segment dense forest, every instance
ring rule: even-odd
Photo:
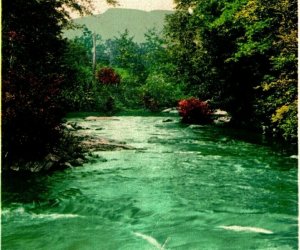
[[[176,13],[168,17],[166,29],[167,42],[176,70],[174,71],[179,81],[183,81],[194,94],[202,98],[211,100],[212,104],[223,108],[231,113],[233,117],[233,123],[251,128],[290,140],[296,141],[297,135],[297,1],[292,0],[282,1],[246,0],[242,1],[232,0],[228,1],[206,0],[199,1],[187,0],[185,1],[177,1]]]
[[[230,126],[243,127],[293,142],[297,140],[297,0],[226,0],[177,0],[175,13],[167,16],[163,33],[151,28],[145,35],[145,43],[136,43],[128,30],[111,39],[104,41],[99,35],[95,35],[84,26],[82,35],[71,40],[63,38],[62,33],[65,28],[73,28],[68,10],[78,11],[83,14],[89,14],[89,0],[84,2],[60,0],[54,1],[48,0],[38,1],[4,0],[3,4],[2,25],[2,161],[4,166],[18,159],[30,160],[44,157],[59,144],[64,136],[61,122],[67,111],[94,111],[106,114],[113,114],[119,111],[140,109],[158,112],[165,108],[177,106],[180,100],[198,100],[205,103],[204,108],[227,110],[232,117]],[[116,1],[107,1],[114,5]]]

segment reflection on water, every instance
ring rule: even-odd
[[[81,118],[71,118],[82,126],[91,129],[86,132],[125,142],[137,150],[97,152],[106,162],[101,161],[45,176],[2,176],[2,249],[154,249],[297,249],[297,160],[290,155],[281,151],[253,136],[238,134],[233,131],[207,126],[192,128],[180,124],[176,118],[172,117],[173,122],[163,123],[164,117],[151,117],[121,116],[114,119],[87,121]]]

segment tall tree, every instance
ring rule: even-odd
[[[177,68],[174,72],[178,80],[186,83],[192,94],[204,99],[210,99],[213,105],[226,109],[232,114],[234,122],[255,128],[267,127],[271,131],[290,139],[296,139],[297,118],[296,120],[297,93],[297,2],[293,0],[268,1],[262,0],[176,0],[176,12],[168,17],[166,31],[170,52],[176,64]]]
[[[41,157],[56,143],[59,136],[59,125],[63,114],[61,106],[56,97],[62,84],[66,83],[65,72],[66,68],[63,62],[63,56],[66,46],[66,42],[61,35],[63,28],[70,24],[70,10],[84,13],[88,12],[91,1],[87,0],[78,1],[72,0],[44,0],[40,1],[4,0],[2,4],[2,38],[3,46],[2,51],[3,55],[2,60],[2,131],[3,161],[8,162],[17,158],[33,158]]]
[[[249,0],[245,6],[236,14],[236,19],[242,22],[245,29],[245,34],[240,40],[238,49],[235,58],[238,62],[242,58],[249,58],[256,54],[266,57],[270,66],[267,70],[263,71],[263,77],[257,87],[256,111],[259,115],[260,120],[263,121],[263,125],[274,133],[282,135],[287,139],[292,140],[296,140],[297,136],[297,71],[297,55],[298,49],[297,36],[298,32],[297,27],[297,1],[293,0],[265,1],[261,0]]]
[[[140,47],[138,44],[133,41],[134,37],[130,36],[129,31],[126,29],[123,33],[111,40],[107,40],[107,52],[109,56],[110,60],[110,65],[114,67],[118,67],[130,70],[134,74],[140,77],[143,77],[144,71],[144,67],[142,61]]]

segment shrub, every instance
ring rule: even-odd
[[[153,111],[158,111],[163,108],[175,106],[178,101],[183,97],[182,88],[179,84],[172,83],[167,76],[162,73],[153,73],[148,76],[145,84],[141,88],[141,96],[145,107]]]
[[[192,97],[192,98],[181,100],[179,103],[179,108],[178,106],[180,116],[182,117],[182,121],[186,123],[190,123],[205,124],[211,122],[211,111],[207,103],[207,102],[199,100],[199,99]]]
[[[99,82],[106,85],[115,84],[119,84],[121,79],[120,80],[120,75],[113,69],[108,67],[104,67],[104,68],[99,69],[96,74],[96,76]]]

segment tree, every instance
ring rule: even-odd
[[[141,49],[142,58],[144,66],[148,73],[155,71],[162,71],[164,66],[169,63],[169,57],[167,53],[165,40],[163,38],[163,34],[158,32],[156,29],[157,28],[153,28],[149,30],[144,34],[146,41],[140,45]]]
[[[59,125],[63,115],[61,103],[56,98],[62,86],[67,80],[65,76],[66,66],[63,61],[63,57],[67,42],[61,36],[62,29],[71,23],[69,10],[77,11],[81,13],[88,13],[91,0],[76,1],[72,0],[44,0],[40,1],[4,0],[2,4],[3,11],[2,28],[3,55],[2,60],[2,130],[3,162],[7,163],[18,158],[28,159],[42,157],[56,144],[60,135]]]
[[[293,0],[268,1],[262,0],[232,0],[228,1],[206,0],[176,0],[176,12],[168,17],[167,21],[166,32],[170,53],[176,65],[174,73],[178,81],[184,81],[191,94],[205,100],[210,99],[212,106],[224,108],[231,113],[233,123],[259,129],[266,127],[274,134],[282,135],[287,139],[296,139],[297,68],[297,2]]]
[[[110,61],[110,66],[122,68],[130,70],[133,73],[138,76],[143,77],[144,67],[142,63],[141,54],[140,48],[138,44],[133,41],[133,37],[131,37],[128,30],[126,30],[118,36],[113,39],[107,41],[107,50],[109,55]]]
[[[85,26],[83,26],[83,32],[81,36],[79,37],[75,37],[74,42],[81,44],[84,46],[87,52],[87,55],[90,61],[91,62],[92,62],[93,54],[93,38],[95,35],[96,47],[96,62],[102,64],[109,64],[109,57],[107,54],[106,47],[104,42],[99,34],[94,34]]]
[[[293,140],[297,139],[297,74],[297,1],[293,0],[267,1],[249,0],[245,6],[236,15],[236,19],[241,21],[245,28],[245,35],[240,41],[237,53],[235,55],[236,60],[240,60],[240,58],[250,57],[254,54],[264,55],[267,59],[270,66],[268,70],[263,71],[263,78],[257,86],[256,110],[265,127],[276,134],[283,135],[286,139]]]

